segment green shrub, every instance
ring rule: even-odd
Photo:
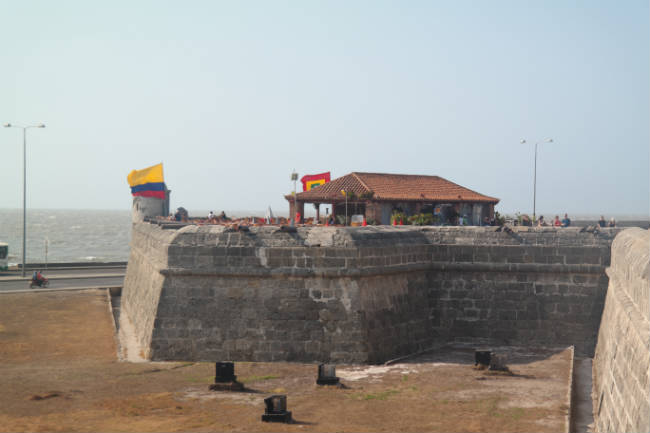
[[[392,225],[395,221],[397,225],[398,224],[399,224],[401,220],[404,224],[409,224],[408,220],[408,216],[404,212],[394,211],[392,215],[391,216],[391,223]]]
[[[435,220],[433,215],[428,213],[420,213],[409,217],[409,224],[418,226],[431,225],[433,224]]]

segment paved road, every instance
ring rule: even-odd
[[[122,286],[124,277],[124,268],[116,268],[112,269],[71,269],[43,270],[43,273],[50,281],[48,288],[66,288]],[[32,277],[22,278],[19,272],[8,272],[0,274],[0,291],[17,290],[29,289],[29,283]]]

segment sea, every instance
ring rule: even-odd
[[[131,210],[60,210],[27,209],[26,263],[107,262],[128,262],[130,248],[131,224]],[[9,266],[22,263],[22,245],[23,213],[22,209],[0,209],[0,242],[9,243]],[[264,217],[265,211],[226,211],[227,216],[236,217],[253,215]],[[209,210],[190,211],[190,216],[207,216]]]
[[[27,209],[26,263],[82,262],[111,262],[128,260],[131,229],[131,210],[37,210]],[[9,243],[9,265],[22,262],[23,209],[0,209],[0,242]]]
[[[129,256],[131,228],[131,210],[57,210],[27,209],[27,263],[96,262],[126,262]],[[9,265],[22,263],[22,236],[23,214],[22,209],[0,209],[0,242],[9,243]],[[648,229],[648,217],[618,215],[617,220],[618,226],[635,226]],[[599,216],[592,215],[576,216],[572,225],[582,226],[595,224]],[[264,217],[265,211],[226,211],[226,215],[234,217],[253,216]],[[194,211],[189,216],[207,215],[209,211]]]

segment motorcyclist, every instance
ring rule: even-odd
[[[40,286],[45,279],[45,277],[41,274],[40,270],[38,270],[33,272],[32,281]]]

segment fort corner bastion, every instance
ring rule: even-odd
[[[577,353],[593,358],[609,280],[604,270],[610,265],[610,246],[619,229],[586,230],[582,228],[478,227],[289,227],[263,226],[236,230],[222,225],[187,225],[146,221],[133,223],[131,253],[122,293],[121,320],[129,321],[143,357],[153,360],[214,361],[283,361],[361,363],[377,363],[446,343],[459,342],[504,345],[545,346],[575,345]]]

